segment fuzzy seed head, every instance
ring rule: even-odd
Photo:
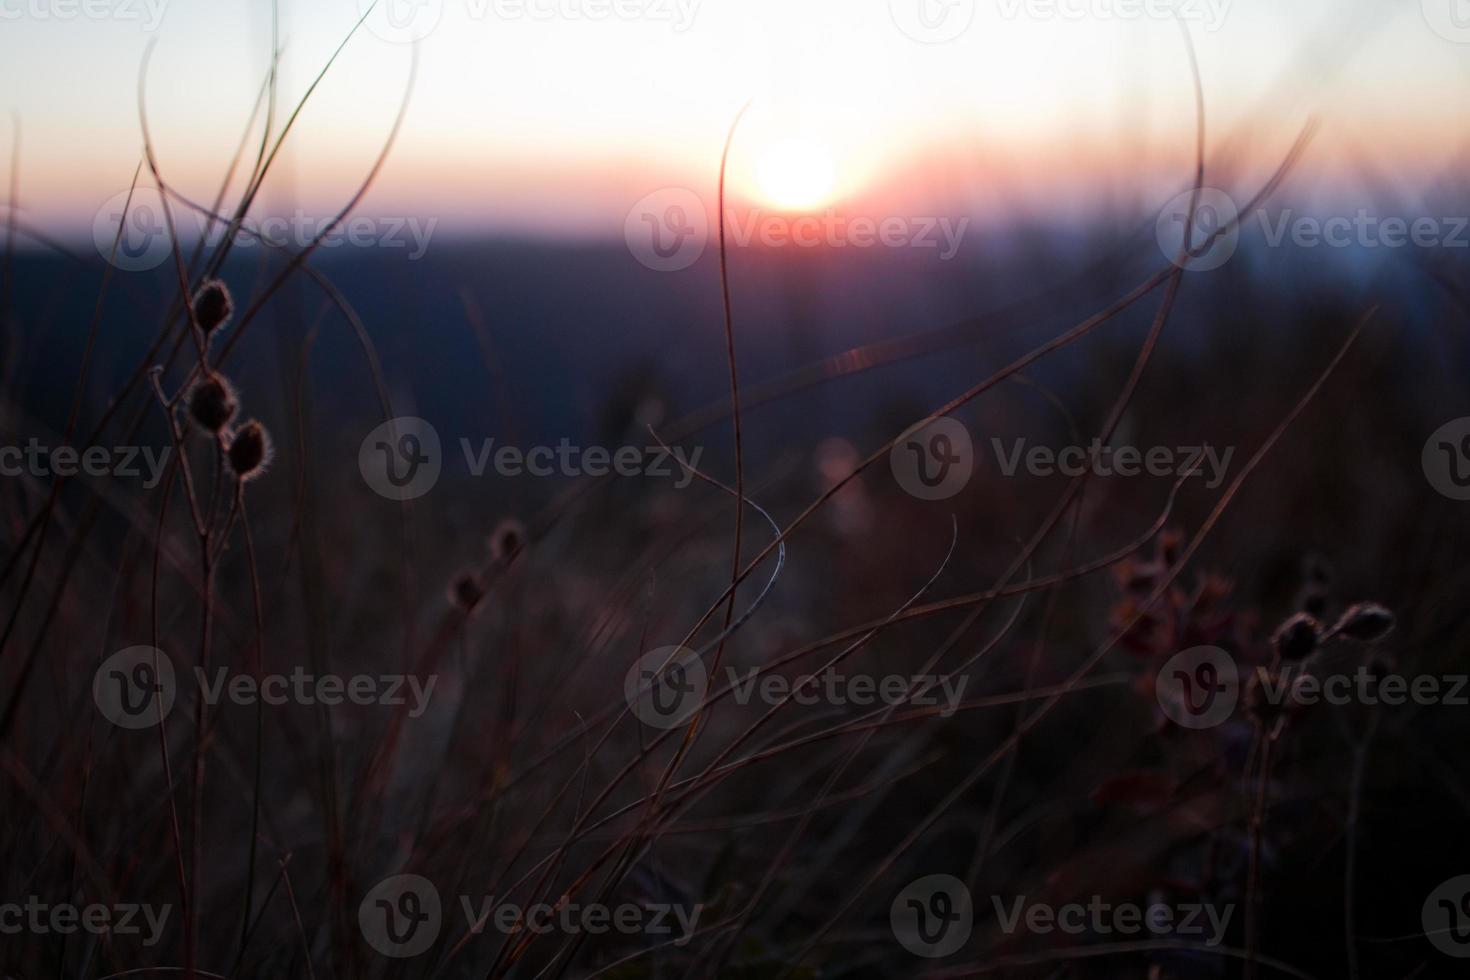
[[[196,384],[190,392],[187,405],[189,418],[204,431],[211,434],[219,434],[235,419],[239,406],[238,399],[229,382],[222,376],[214,375],[205,378]]]
[[[227,453],[229,463],[232,470],[241,481],[250,480],[260,475],[268,464],[272,450],[269,436],[264,427],[257,421],[253,420],[247,422],[236,431],[231,438]]]
[[[498,561],[507,561],[515,556],[524,547],[526,540],[525,528],[519,521],[508,519],[501,522],[491,534],[488,543],[491,559]]]
[[[467,614],[475,610],[485,596],[485,590],[475,572],[467,571],[456,575],[449,587],[449,599],[452,606]]]
[[[196,320],[203,331],[207,335],[224,326],[233,314],[234,304],[230,293],[223,280],[211,279],[203,283],[195,297],[193,307]]]
[[[1273,638],[1273,642],[1279,655],[1283,661],[1300,661],[1311,655],[1318,647],[1321,637],[1321,625],[1311,616],[1304,613],[1297,613],[1286,620],[1278,629]]]
[[[1360,642],[1375,642],[1384,638],[1394,629],[1395,623],[1394,613],[1384,607],[1375,603],[1359,603],[1349,608],[1342,616],[1333,629],[1335,633]]]

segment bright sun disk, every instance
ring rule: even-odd
[[[803,210],[813,208],[830,199],[834,191],[836,167],[831,154],[825,147],[809,139],[791,138],[774,143],[758,156],[755,169],[756,181],[762,193],[773,203],[783,208]]]

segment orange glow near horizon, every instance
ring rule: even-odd
[[[423,0],[442,14],[418,47],[418,67],[402,131],[360,213],[437,216],[444,227],[471,232],[616,237],[632,204],[663,187],[687,187],[713,206],[723,140],[741,105],[751,106],[731,146],[729,192],[735,206],[809,212],[849,206],[900,214],[969,213],[998,221],[1048,210],[1074,216],[1082,206],[1148,207],[1166,201],[1193,168],[1194,102],[1188,56],[1176,22],[1012,15],[1048,5],[976,3],[973,24],[943,43],[924,43],[893,9],[909,0],[683,0],[646,8],[683,13],[675,20],[496,19],[495,6],[464,0]],[[1247,194],[1276,166],[1309,116],[1322,120],[1321,132],[1299,166],[1298,178],[1351,188],[1373,170],[1411,176],[1425,192],[1456,178],[1466,154],[1462,120],[1470,111],[1464,46],[1434,33],[1412,4],[1349,24],[1335,0],[1220,0],[1221,21],[1189,25],[1204,91],[1209,180]],[[147,85],[149,124],[165,178],[195,199],[213,199],[268,67],[269,5],[242,0],[171,0],[160,28],[127,22],[7,22],[0,75],[21,122],[19,201],[30,225],[85,233],[99,204],[126,189],[141,156],[136,83],[145,48],[154,43]],[[381,149],[409,83],[413,49],[367,27],[350,40],[298,119],[259,205],[330,214],[350,199]],[[357,21],[357,0],[282,0],[279,125]],[[0,172],[9,183],[9,152],[0,152]],[[63,44],[72,58],[47,56]]]

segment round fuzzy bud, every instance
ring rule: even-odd
[[[1359,642],[1375,642],[1384,638],[1395,628],[1395,615],[1383,606],[1373,603],[1359,603],[1346,610],[1333,629],[1333,633]]]
[[[190,392],[187,405],[189,418],[205,432],[217,434],[223,430],[234,420],[239,408],[238,400],[229,382],[221,376],[214,375],[197,382]]]
[[[230,292],[223,281],[211,278],[203,283],[194,299],[193,308],[196,321],[206,335],[224,326],[233,314],[234,306]]]
[[[518,521],[509,519],[501,522],[491,534],[488,543],[491,559],[498,561],[505,561],[511,559],[524,547],[526,539],[525,527]]]
[[[486,594],[483,586],[475,574],[467,571],[457,575],[450,584],[449,595],[451,605],[465,613],[471,613],[480,603]]]
[[[272,451],[268,433],[258,421],[252,420],[247,422],[236,431],[231,438],[227,453],[230,467],[239,479],[243,481],[255,478],[263,472],[269,461]]]
[[[1297,613],[1285,621],[1275,633],[1273,640],[1277,653],[1283,661],[1299,661],[1309,656],[1316,650],[1321,638],[1321,626],[1313,617],[1304,613]]]

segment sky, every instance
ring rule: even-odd
[[[267,211],[334,214],[369,171],[407,94],[403,131],[362,211],[387,216],[432,216],[443,230],[500,235],[617,236],[634,203],[664,187],[688,188],[712,201],[724,138],[741,106],[748,106],[731,149],[729,195],[744,207],[818,212],[858,200],[905,213],[965,211],[981,222],[1038,213],[1066,218],[1109,207],[1156,208],[1188,183],[1194,149],[1195,107],[1185,30],[1196,53],[1204,89],[1210,182],[1243,194],[1275,165],[1309,116],[1323,123],[1294,190],[1303,197],[1357,199],[1370,179],[1413,197],[1433,193],[1462,172],[1470,95],[1470,0],[379,0],[301,113],[260,206]],[[271,63],[272,11],[266,0],[0,0],[0,82],[11,118],[0,117],[0,166],[28,223],[63,236],[82,234],[130,182],[143,154],[138,90],[144,77],[148,122],[163,177],[198,201],[215,197]],[[280,122],[369,7],[369,0],[280,0]]]

